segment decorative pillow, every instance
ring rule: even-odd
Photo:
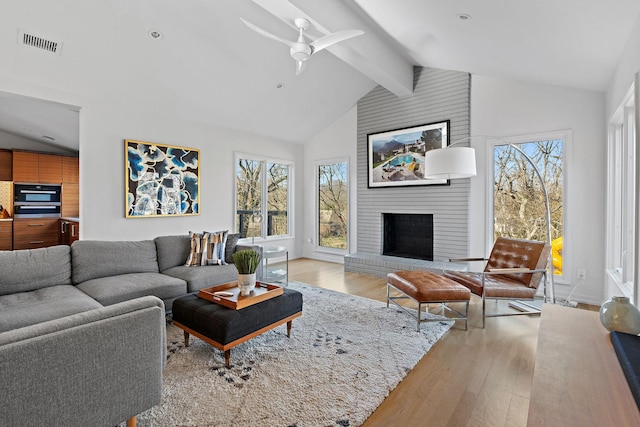
[[[204,233],[195,233],[190,231],[189,233],[191,241],[190,242],[190,251],[184,266],[197,266],[201,264],[203,250],[202,241]]]
[[[223,231],[211,232],[204,232],[202,239],[203,252],[201,261],[201,265],[226,265],[225,256],[225,249],[227,240],[228,230]]]
[[[226,243],[225,252],[225,262],[228,264],[233,263],[232,255],[235,251],[239,238],[239,233],[234,234],[228,234]]]

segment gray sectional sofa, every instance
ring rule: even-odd
[[[73,245],[7,252],[0,251],[0,379],[3,385],[0,401],[0,418],[2,425],[38,426],[47,425],[82,426],[114,426],[159,403],[162,390],[162,370],[166,358],[165,315],[176,298],[203,288],[234,280],[238,274],[232,262],[227,265],[191,267],[183,266],[190,250],[190,238],[183,236],[160,236],[153,240],[137,241],[77,241]],[[250,248],[237,245],[237,237],[231,234],[225,255],[227,260],[235,250]]]

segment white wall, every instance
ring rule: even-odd
[[[81,182],[81,231],[83,239],[144,239],[163,234],[178,234],[206,230],[234,229],[234,151],[294,161],[298,165],[302,165],[303,145],[283,142],[197,123],[119,112],[112,106],[82,108],[81,114],[80,154]],[[200,149],[200,201],[201,213],[197,216],[125,219],[124,178],[124,139],[133,139]],[[299,251],[292,238],[281,243],[289,248],[291,258],[299,255]],[[301,218],[301,199],[294,194],[295,218]],[[302,221],[299,226],[294,222],[294,236],[301,235]]]
[[[622,101],[623,98],[633,83],[635,73],[640,71],[640,16],[632,30],[624,50],[623,55],[616,69],[606,93],[606,118],[609,119]]]
[[[30,85],[7,79],[0,89],[7,92],[80,106],[80,199],[81,239],[128,240],[151,239],[159,235],[182,234],[190,231],[234,229],[234,155],[235,151],[295,161],[294,174],[300,171],[303,161],[303,145],[274,140],[254,135],[176,119],[171,116],[162,116],[160,111],[142,111],[129,109],[126,98],[118,103],[89,98]],[[125,219],[125,138],[200,149],[201,214],[194,216]],[[302,188],[297,189],[293,184],[294,218],[293,236],[302,236]],[[290,238],[276,243],[288,247],[291,259],[301,255],[301,239]]]
[[[352,109],[326,129],[306,143],[304,147],[304,166],[303,171],[304,215],[303,256],[309,258],[344,263],[344,255],[336,255],[316,250],[317,237],[316,220],[316,161],[344,158],[349,158],[349,189],[350,195],[349,230],[350,252],[355,252],[357,235],[356,227],[357,217],[357,149],[357,106]],[[312,242],[307,241],[312,238]]]
[[[572,285],[576,283],[576,269],[587,270],[587,278],[575,291],[571,298],[583,302],[600,305],[603,297],[605,240],[604,235],[605,208],[606,152],[605,97],[603,93],[545,85],[517,82],[473,75],[471,101],[471,135],[485,135],[504,137],[570,129],[573,133],[572,146],[568,158],[566,174],[568,192],[565,203],[566,232],[564,238],[564,264],[569,270],[564,273]],[[486,181],[487,165],[485,141],[481,139],[472,142],[476,149],[478,176],[471,179],[471,255],[486,255],[488,251],[486,229],[487,194]],[[560,284],[556,286],[556,296],[565,297],[573,287]]]

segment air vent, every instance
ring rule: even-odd
[[[38,49],[42,51],[47,52],[54,54],[60,54],[62,46],[61,42],[56,41],[31,33],[26,32],[22,30],[19,30],[18,41],[19,45],[27,46]]]

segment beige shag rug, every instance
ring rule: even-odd
[[[293,321],[292,336],[288,340],[285,324],[231,349],[231,368],[225,368],[223,353],[193,336],[189,348],[184,348],[182,331],[171,324],[167,325],[169,356],[164,373],[164,387],[162,403],[138,416],[138,426],[218,426],[222,427],[291,426],[360,426],[435,343],[451,327],[452,322],[423,322],[421,332],[416,331],[415,319],[381,302],[340,293],[291,281],[288,286],[303,293],[303,315]]]

